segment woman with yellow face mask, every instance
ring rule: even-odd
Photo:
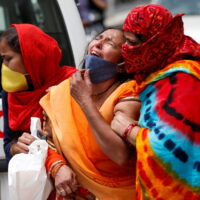
[[[68,77],[77,70],[71,67],[60,67],[59,65],[61,57],[61,51],[56,41],[40,30],[40,29],[33,25],[27,24],[20,24],[16,25],[13,25],[0,36],[0,54],[3,59],[2,70],[2,86],[4,90],[2,94],[3,98],[4,128],[4,148],[7,160],[9,161],[12,156],[18,153],[28,153],[28,145],[34,141],[34,139],[30,134],[30,117],[34,116],[39,117],[42,121],[43,117],[42,110],[39,104],[39,100],[46,92],[46,91],[50,86],[55,85],[68,78]]]

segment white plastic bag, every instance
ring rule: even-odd
[[[52,188],[50,181],[47,176],[45,166],[45,162],[47,154],[48,148],[48,143],[44,140],[36,139],[29,147],[29,153],[27,154],[22,153],[16,155],[10,160],[8,168],[8,183],[9,187],[10,199],[15,200],[46,200],[51,192]],[[31,117],[31,135],[37,138],[37,130],[41,130],[41,124],[39,118]]]

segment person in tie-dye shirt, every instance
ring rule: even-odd
[[[124,58],[127,72],[134,73],[134,77],[138,84],[137,91],[142,104],[140,113],[139,124],[135,126],[133,120],[123,115],[117,115],[112,122],[112,128],[123,138],[136,147],[137,157],[137,162],[136,195],[135,199],[139,200],[148,199],[165,200],[200,199],[200,97],[199,93],[200,89],[200,45],[188,36],[184,35],[184,31],[181,13],[173,17],[170,11],[163,7],[158,5],[147,5],[134,8],[129,14],[124,22],[123,29],[125,32],[126,42],[122,48],[122,54]]]

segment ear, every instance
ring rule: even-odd
[[[117,71],[120,73],[126,72],[125,67],[125,62],[120,62],[122,63],[119,63],[117,67]]]

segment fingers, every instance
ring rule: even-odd
[[[57,170],[57,171],[55,175],[55,184],[56,190],[59,195],[63,197],[69,197],[73,196],[75,191],[77,190],[78,186],[76,179],[76,175],[75,174],[68,166],[64,165]]]
[[[73,192],[76,192],[79,186],[77,182],[75,174],[73,173],[72,177],[73,176],[72,180],[71,189]]]
[[[91,83],[90,75],[89,74],[89,70],[85,70],[84,77],[84,81],[85,79],[86,84],[90,85]]]
[[[73,187],[73,190],[71,186],[66,184],[63,184],[59,186],[59,189],[57,186],[57,192],[60,196],[65,197],[66,197],[67,200],[69,197],[69,199],[74,196],[76,189],[75,191]]]
[[[62,194],[64,196],[74,195],[72,194],[77,191],[78,187],[78,186],[75,175],[74,174],[70,175],[72,176],[70,180],[65,181],[59,185],[58,184],[58,188],[57,186],[59,192],[62,191]],[[65,191],[63,193],[62,189],[63,190]]]
[[[28,145],[29,145],[35,140],[37,139],[28,133],[23,133],[22,136],[21,135],[18,139],[18,142]]]
[[[30,145],[34,140],[35,142],[36,138],[32,136],[28,133],[23,133],[22,136],[19,137],[17,142],[11,146],[11,154],[14,155],[18,153],[28,153],[29,149],[28,150],[28,145]]]
[[[82,86],[83,79],[81,73],[81,71],[78,71],[72,75],[72,78],[70,86],[71,92],[73,94],[77,92],[77,86],[79,88],[81,84]]]
[[[86,69],[82,69],[80,70],[82,79],[84,79],[84,76]]]
[[[24,153],[28,153],[29,149],[28,150],[28,145],[25,144],[18,141],[17,144],[17,148],[20,152]]]
[[[62,192],[66,194],[63,196],[67,196],[72,195],[73,191],[71,189],[69,185],[65,184],[63,184],[63,188],[64,192]]]
[[[11,155],[14,155],[20,153],[28,153],[29,149],[28,150],[28,146],[25,145],[17,142],[17,143],[12,144],[11,149],[10,147],[10,151]]]
[[[84,70],[80,70],[73,74],[72,77],[72,84],[76,82],[83,81],[84,81],[88,84],[91,84],[91,82],[89,74],[89,70],[88,70],[82,69]]]
[[[71,194],[71,192],[67,193],[66,190],[67,192],[66,187],[64,189],[61,185],[58,189],[57,187],[57,192],[60,196],[64,197],[68,195],[69,194]]]
[[[71,177],[71,181],[68,185],[73,193],[76,192],[79,186],[77,182],[75,173],[72,172]]]
[[[75,83],[83,80],[82,76],[82,72],[80,71],[78,71],[72,75],[72,83]]]

